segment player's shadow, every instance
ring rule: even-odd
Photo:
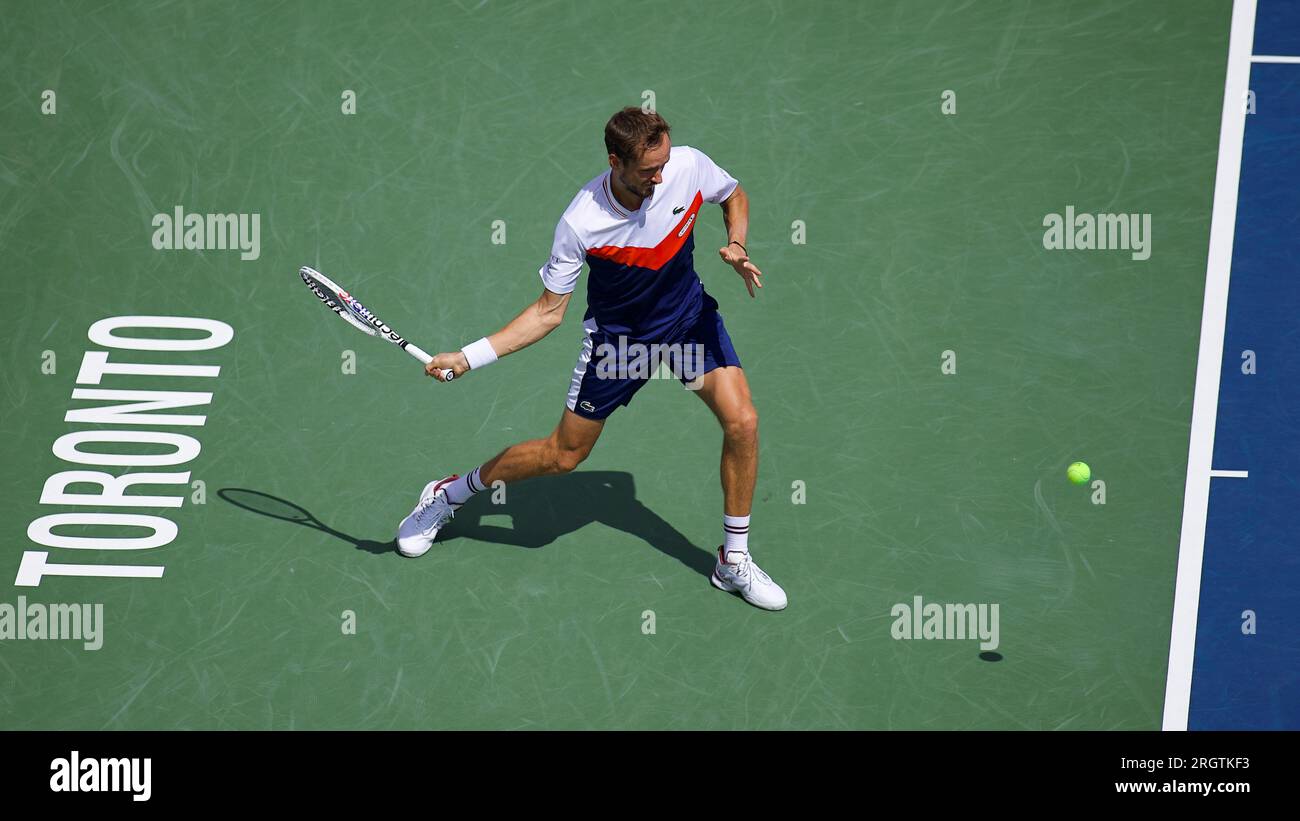
[[[634,478],[630,473],[611,471],[580,471],[562,475],[537,478],[504,487],[504,504],[493,504],[493,488],[479,493],[463,506],[438,538],[439,543],[461,538],[528,548],[541,548],[596,521],[640,539],[702,575],[711,575],[715,564],[712,550],[699,548],[652,510],[637,499]],[[484,523],[487,518],[505,515],[511,519],[510,527]]]
[[[715,564],[712,550],[698,548],[674,527],[637,499],[633,475],[615,471],[581,471],[558,476],[537,478],[504,487],[505,503],[494,505],[492,488],[476,495],[457,512],[456,516],[438,536],[438,545],[461,538],[532,549],[541,548],[596,521],[634,536],[704,576],[711,575]],[[217,492],[224,501],[253,512],[311,527],[375,554],[396,551],[395,538],[384,542],[356,538],[325,525],[296,504],[262,492],[239,488],[223,488]],[[509,527],[487,522],[498,516],[510,517]]]

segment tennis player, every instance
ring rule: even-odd
[[[722,426],[721,478],[724,500],[723,535],[711,581],[716,588],[738,594],[756,607],[777,611],[787,606],[786,592],[753,562],[747,545],[758,458],[757,415],[743,370],[713,298],[705,292],[693,264],[693,227],[703,203],[720,203],[729,240],[718,255],[738,273],[753,298],[762,276],[745,251],[749,205],[743,187],[701,151],[671,144],[669,124],[660,116],[631,106],[615,114],[604,127],[610,169],[588,182],[574,197],[556,226],[551,255],[539,271],[544,287],[542,295],[502,329],[455,352],[436,355],[425,370],[432,376],[450,367],[458,378],[541,340],[560,325],[584,263],[589,267],[583,342],[569,386],[566,409],[555,431],[545,438],[514,444],[470,472],[432,481],[423,490],[416,508],[399,524],[398,547],[403,556],[422,556],[459,507],[498,480],[507,483],[574,470],[590,453],[611,413],[629,403],[662,361],[709,406]]]

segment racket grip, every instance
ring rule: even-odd
[[[422,349],[408,341],[403,347],[405,351],[422,363],[422,364],[427,365],[432,361],[433,357]],[[455,373],[450,369],[443,369],[440,375],[441,381],[448,382],[454,379]]]

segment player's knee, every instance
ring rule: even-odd
[[[758,432],[758,416],[756,410],[751,407],[730,417],[724,424],[725,435],[733,439],[749,441],[756,439]]]
[[[556,467],[558,472],[567,473],[572,471],[578,467],[585,459],[589,453],[589,449],[560,448],[557,453],[556,458]]]
[[[556,438],[551,439],[548,457],[548,472],[555,473],[567,473],[572,471],[588,457],[591,447],[567,445],[561,442]]]

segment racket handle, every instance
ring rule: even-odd
[[[405,351],[422,363],[422,364],[427,365],[432,361],[433,357],[422,349],[412,343],[408,342],[403,347]],[[454,378],[455,374],[451,369],[443,369],[440,375],[441,381],[448,382]]]

